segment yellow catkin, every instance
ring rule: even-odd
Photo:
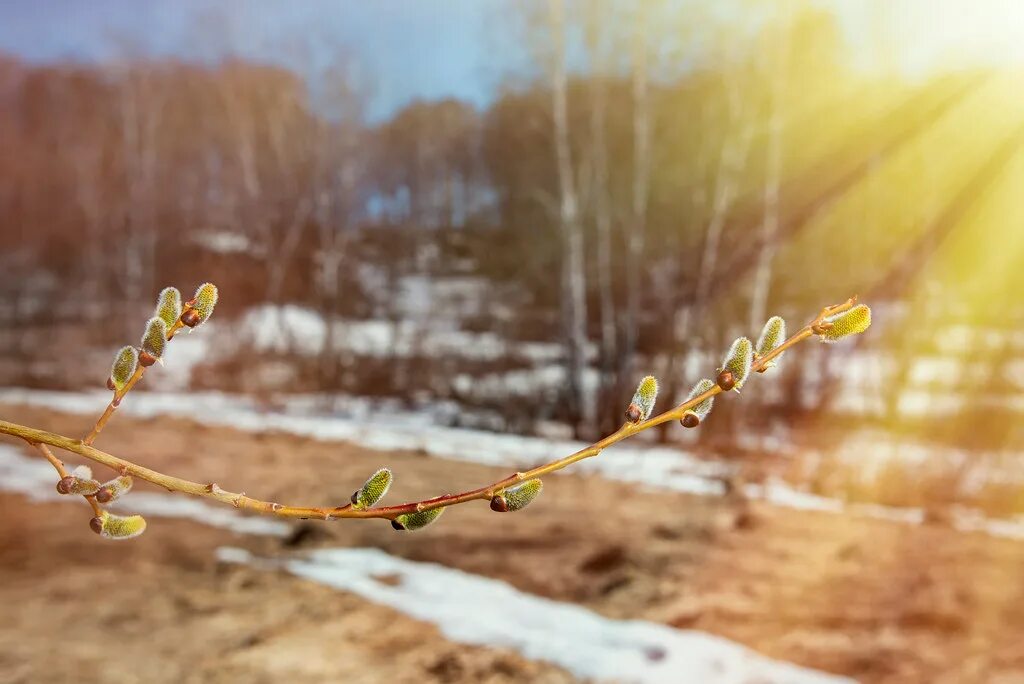
[[[176,323],[182,312],[182,303],[180,291],[174,287],[166,287],[159,294],[157,306],[154,315],[164,321],[167,328],[171,327]]]
[[[747,337],[740,337],[733,342],[723,361],[722,370],[731,372],[733,377],[735,389],[740,389],[749,375],[752,363],[753,346]]]
[[[384,497],[389,489],[393,480],[392,472],[387,468],[381,468],[368,478],[359,490],[356,491],[352,498],[352,502],[354,507],[361,509],[372,507]]]
[[[138,362],[138,354],[135,348],[130,346],[125,346],[120,349],[115,357],[112,367],[110,377],[116,390],[121,391],[135,372]]]
[[[861,304],[847,311],[825,319],[831,326],[821,334],[821,339],[826,342],[832,343],[849,336],[862,333],[871,326],[871,311],[868,306]]]

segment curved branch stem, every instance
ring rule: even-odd
[[[310,518],[327,520],[341,518],[382,518],[392,520],[400,515],[460,504],[475,500],[487,500],[509,486],[563,469],[579,461],[599,455],[603,450],[649,428],[674,420],[681,420],[687,411],[723,391],[716,385],[710,390],[664,412],[636,424],[626,423],[612,434],[570,455],[523,472],[518,472],[503,479],[473,490],[392,506],[365,509],[355,508],[351,504],[335,507],[292,506],[261,500],[224,490],[215,483],[201,483],[170,476],[120,458],[95,448],[87,440],[77,440],[54,433],[0,420],[0,433],[18,437],[39,449],[63,477],[67,472],[45,445],[50,445],[105,465],[121,473],[129,474],[172,491],[213,499],[241,509],[288,518]],[[771,352],[753,360],[751,372],[764,371],[772,361],[788,349],[816,334],[815,329],[821,325],[825,318],[850,309],[856,304],[856,296],[843,303],[822,309],[816,318],[786,340]],[[93,432],[98,433],[102,426],[99,420]],[[129,382],[121,396],[130,389],[134,382]],[[108,406],[105,417],[114,410]]]

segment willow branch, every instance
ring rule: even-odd
[[[114,390],[113,396],[104,411],[98,419],[89,433],[83,438],[82,442],[90,446],[110,419],[124,397],[144,375],[146,368],[140,363],[122,390]],[[178,320],[168,329],[167,336],[168,341],[172,339],[175,333],[183,327],[182,321]]]
[[[201,483],[170,476],[120,458],[91,446],[86,440],[77,440],[54,433],[0,420],[0,433],[18,437],[43,450],[43,454],[57,467],[58,462],[44,445],[49,445],[105,465],[121,473],[140,478],[171,491],[212,499],[245,510],[287,518],[332,520],[342,518],[379,518],[394,520],[397,516],[455,505],[477,500],[487,500],[511,486],[561,470],[579,461],[599,455],[605,449],[649,428],[674,420],[680,420],[694,407],[723,391],[717,384],[707,391],[649,419],[634,424],[627,423],[601,440],[565,457],[472,490],[398,505],[372,508],[357,508],[350,504],[334,507],[292,506],[258,499],[225,490],[215,483]],[[750,370],[760,373],[769,368],[773,360],[792,347],[825,330],[829,324],[825,319],[850,309],[857,303],[855,297],[840,304],[822,309],[818,316],[770,352],[754,359]]]
[[[55,469],[61,479],[68,477],[70,474],[67,470],[64,465],[52,452],[46,444],[39,442],[34,442],[30,440],[26,440],[40,452],[51,464]],[[93,495],[82,495],[90,505],[97,516],[101,514],[101,508]]]

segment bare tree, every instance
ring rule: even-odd
[[[631,87],[633,106],[632,130],[633,136],[633,171],[631,199],[631,213],[627,235],[626,286],[626,304],[624,314],[624,339],[620,355],[619,372],[620,379],[632,375],[632,358],[636,349],[638,330],[637,318],[641,304],[640,297],[642,287],[640,266],[643,259],[646,229],[650,171],[650,147],[651,131],[649,97],[648,51],[648,11],[645,3],[636,3],[632,38],[631,61]]]
[[[326,326],[324,344],[320,360],[321,381],[330,388],[338,384],[339,369],[335,335],[340,302],[343,295],[342,269],[346,262],[346,251],[362,208],[359,195],[361,179],[365,176],[364,157],[360,154],[359,135],[362,129],[364,95],[354,77],[354,64],[340,56],[324,75],[322,88],[331,94],[324,106],[338,120],[332,124],[318,120],[317,140],[321,141],[316,150],[313,188],[316,199],[314,214],[316,227],[317,248],[314,257],[319,307]]]
[[[592,424],[592,402],[584,400],[584,376],[586,367],[587,335],[586,328],[587,310],[584,259],[584,239],[573,169],[567,104],[566,26],[564,0],[549,0],[549,20],[552,34],[551,89],[554,132],[554,147],[559,193],[559,219],[564,241],[564,251],[562,271],[562,305],[568,376],[569,402],[577,434],[584,425]]]
[[[159,153],[158,140],[162,123],[163,95],[150,65],[124,62],[114,66],[117,122],[119,130],[120,156],[124,189],[122,213],[119,217],[123,230],[122,239],[117,242],[122,268],[112,271],[125,293],[139,293],[152,291],[157,237],[156,215]]]
[[[613,269],[613,219],[610,192],[607,129],[608,94],[607,89],[609,53],[606,19],[599,11],[601,3],[592,0],[588,5],[586,40],[591,63],[590,85],[590,112],[589,129],[592,171],[592,188],[593,208],[596,233],[597,276],[601,332],[601,377],[600,408],[606,404],[615,385],[615,364],[617,356],[617,315],[613,293],[614,288]]]

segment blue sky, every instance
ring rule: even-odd
[[[199,58],[214,57],[221,48],[265,61],[290,61],[294,57],[286,55],[289,40],[308,40],[320,57],[332,48],[345,47],[365,68],[366,74],[387,75],[372,82],[370,118],[381,118],[412,99],[454,96],[482,105],[488,102],[503,76],[523,64],[511,33],[502,31],[502,17],[511,17],[506,0],[452,0],[447,2],[311,0],[288,2],[265,0],[185,0],[144,2],[129,0],[0,0],[0,49],[31,61],[75,60],[90,61],[112,58],[126,50],[137,50],[149,55]]]
[[[204,59],[228,51],[265,61],[287,62],[295,56],[286,56],[288,41],[300,40],[317,47],[315,58],[343,46],[372,77],[369,117],[379,120],[414,98],[458,97],[484,106],[504,79],[528,68],[522,29],[512,0],[0,0],[0,49],[34,62],[67,59],[91,61],[114,57],[128,49],[151,55]],[[876,41],[883,38],[901,68],[914,74],[977,63],[1024,64],[1024,0],[815,0],[836,12],[855,61],[869,66],[881,51]]]

